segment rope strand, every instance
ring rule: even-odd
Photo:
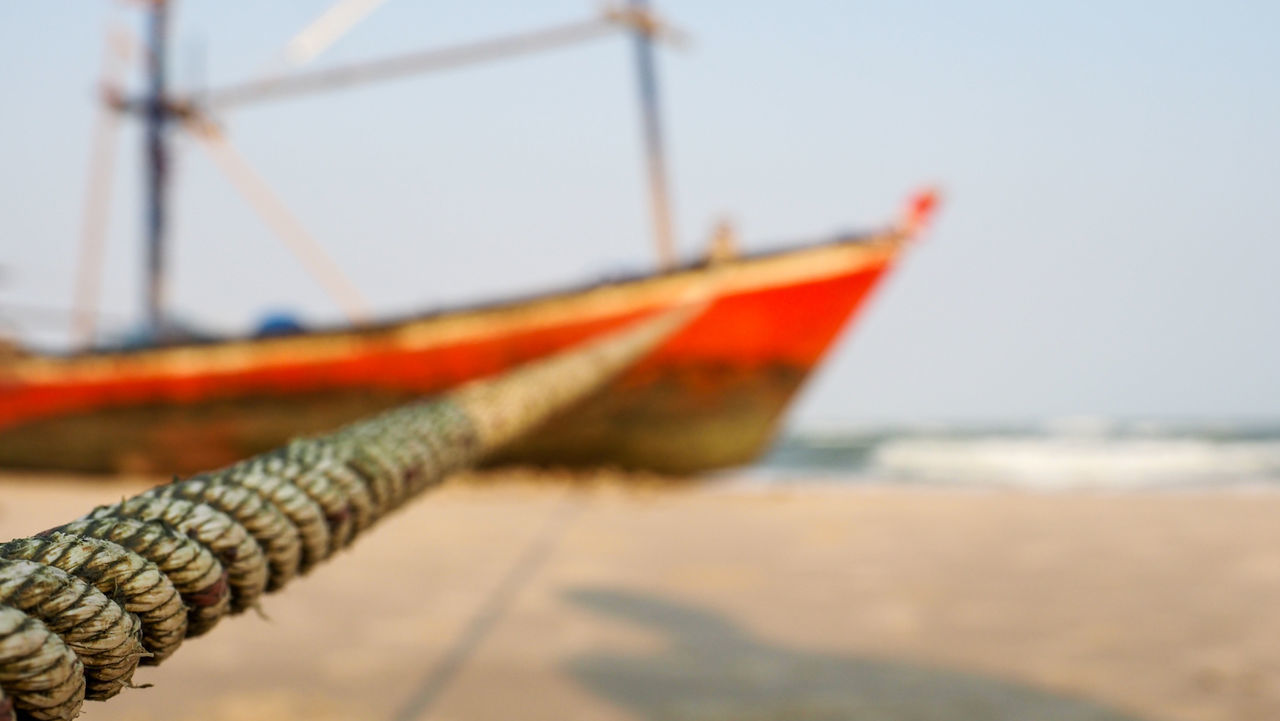
[[[143,628],[142,644],[149,656],[145,659],[157,664],[169,656],[180,644],[187,631],[186,610],[174,584],[155,564],[122,546],[92,538],[52,532],[49,536],[14,540],[0,546],[0,557],[31,561],[57,568],[90,583],[100,591],[121,603],[126,611],[138,616]]]
[[[78,716],[85,694],[85,676],[82,663],[74,652],[42,622],[12,607],[0,605],[0,693],[6,694],[5,703],[19,710],[9,718],[22,714],[38,721],[60,721]]]

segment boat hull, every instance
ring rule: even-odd
[[[700,317],[616,381],[509,447],[495,462],[612,466],[672,473],[690,473],[749,462],[765,449],[787,404],[891,264],[900,246],[895,237],[832,243],[542,297],[391,323],[375,328],[58,358],[29,356],[0,366],[0,464],[11,467],[186,473],[217,467],[285,443],[291,437],[322,432],[378,411],[502,371],[667,308],[710,282],[718,290]]]

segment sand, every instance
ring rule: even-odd
[[[155,684],[85,708],[90,720],[388,719],[873,719],[1197,720],[1280,719],[1280,493],[1051,494],[809,486],[763,491],[710,486],[627,489],[614,484],[567,485],[527,474],[507,473],[451,484],[384,521],[352,549],[264,602],[263,612],[226,620],[208,636],[192,640],[161,668],[140,670],[136,681]],[[0,477],[0,537],[30,534],[139,489],[145,480],[107,482],[12,475]]]

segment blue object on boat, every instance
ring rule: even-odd
[[[260,322],[254,334],[255,337],[265,337],[291,335],[303,332],[305,328],[297,318],[288,312],[272,312],[264,316]]]

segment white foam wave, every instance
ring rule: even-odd
[[[952,485],[1004,486],[1046,490],[1085,488],[1090,489],[1132,489],[1164,487],[1235,485],[1280,480],[1280,440],[1219,442],[1190,438],[1113,438],[1075,434],[1069,436],[946,438],[887,438],[872,451],[866,471],[873,475],[904,480]]]

